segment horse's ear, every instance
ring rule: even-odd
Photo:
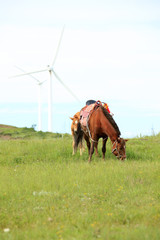
[[[118,137],[117,142],[120,143],[120,137]]]
[[[129,141],[129,139],[125,139],[125,142]]]
[[[75,119],[71,117],[70,117],[71,120]]]

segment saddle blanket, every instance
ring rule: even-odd
[[[96,104],[96,103],[88,105],[87,105],[83,108],[82,109],[80,112],[80,124],[85,127],[87,126],[87,119],[90,113],[94,108]]]

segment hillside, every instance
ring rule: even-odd
[[[24,127],[25,128],[20,128],[13,126],[6,125],[0,124],[0,140],[8,140],[15,139],[13,140],[19,139],[36,138],[40,138],[44,139],[49,138],[59,138],[69,136],[69,134],[51,133],[49,132],[35,131],[34,128],[30,128]]]

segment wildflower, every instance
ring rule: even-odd
[[[95,222],[91,224],[91,227],[95,227],[97,223],[98,222]]]
[[[107,213],[108,216],[112,216],[114,214],[112,213]]]
[[[48,217],[48,221],[51,222],[54,220],[50,217]]]
[[[123,186],[119,186],[120,187],[116,190],[120,191],[123,190]]]
[[[39,192],[34,191],[33,194],[35,196],[39,196],[52,195],[52,194],[53,193],[49,192],[43,190]]]
[[[10,231],[10,229],[9,228],[5,228],[3,231],[6,233]]]
[[[38,206],[33,208],[35,209],[33,210],[43,210],[44,208],[45,207]]]

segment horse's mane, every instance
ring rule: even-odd
[[[102,106],[99,107],[102,109],[102,110],[105,116],[111,124],[116,131],[119,137],[121,134],[121,133],[116,123],[113,118],[106,109]]]

